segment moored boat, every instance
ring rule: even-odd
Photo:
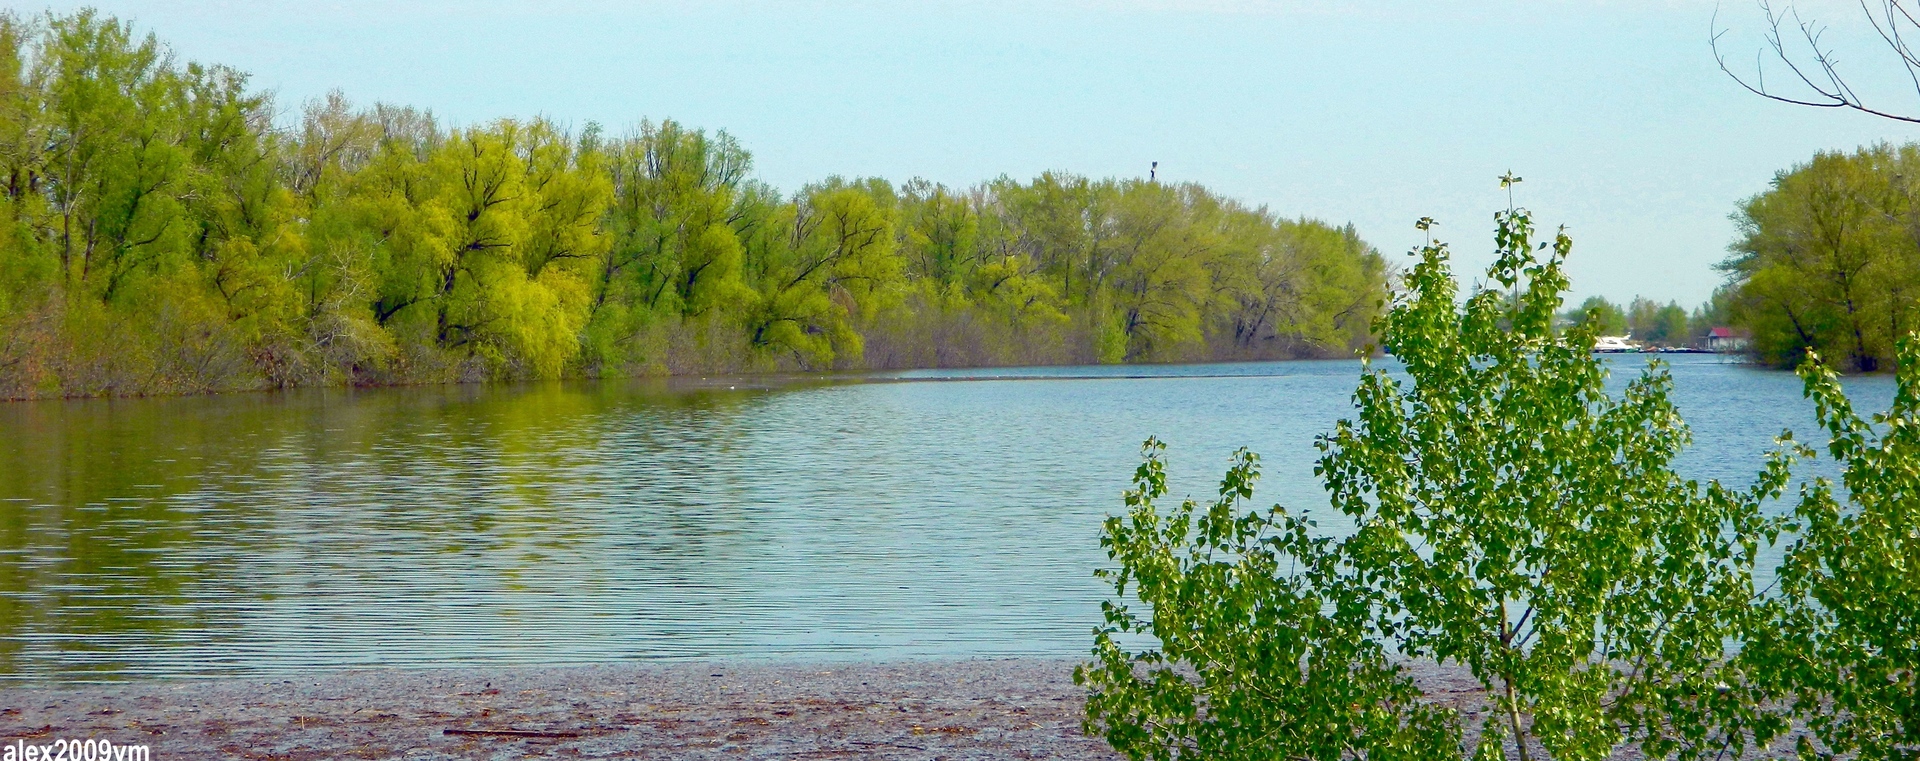
[[[1597,338],[1593,351],[1597,353],[1619,353],[1640,352],[1640,348],[1630,342],[1628,336],[1602,336]]]

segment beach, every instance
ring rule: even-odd
[[[494,669],[366,670],[299,678],[145,681],[71,687],[17,687],[0,691],[0,740],[34,743],[104,737],[117,745],[148,745],[155,760],[217,758],[286,760],[424,758],[515,759],[528,757],[706,759],[1119,759],[1104,741],[1082,735],[1083,693],[1070,682],[1073,661],[1045,659],[971,660],[877,664],[685,663]]]
[[[1058,759],[1062,761],[1113,761],[1123,758],[1101,739],[1083,735],[1084,691],[1070,680],[1075,660],[1040,658],[811,663],[752,661],[462,669],[362,670],[296,678],[160,680],[72,686],[27,686],[0,690],[0,742],[36,744],[104,738],[117,746],[147,745],[152,759],[248,759],[252,760],[609,758],[662,759]],[[1473,741],[1489,707],[1484,690],[1462,669],[1413,663],[1409,671],[1432,701],[1458,709]],[[1778,742],[1770,753],[1749,753],[1745,758],[1791,758],[1791,742]],[[1628,761],[1644,758],[1635,747],[1622,747],[1612,757]]]

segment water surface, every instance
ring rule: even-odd
[[[1261,501],[1320,509],[1325,499],[1312,475],[1313,439],[1349,412],[1357,361],[897,373],[880,382],[693,388],[641,381],[327,391],[168,399],[0,404],[0,679],[25,681],[284,674],[336,668],[583,663],[668,658],[884,659],[960,655],[1074,655],[1087,652],[1103,589],[1090,573],[1106,562],[1097,542],[1101,518],[1115,511],[1147,435],[1169,442],[1176,492],[1207,494],[1233,448],[1248,446],[1264,455]],[[1687,474],[1745,483],[1781,427],[1814,432],[1796,377],[1700,357],[1674,359],[1678,401],[1697,439],[1682,465]],[[1852,381],[1861,409],[1882,408],[1892,393],[1888,378]]]

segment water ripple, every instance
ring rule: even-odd
[[[1349,411],[1355,362],[1299,362],[1172,368],[1082,368],[902,375],[957,383],[858,383],[731,391],[613,382],[0,405],[0,679],[30,681],[286,674],[338,668],[589,663],[636,659],[727,658],[867,659],[938,655],[1075,655],[1087,650],[1103,590],[1090,573],[1106,561],[1097,543],[1100,520],[1117,509],[1144,437],[1156,434],[1171,444],[1176,492],[1208,493],[1233,448],[1249,445],[1266,458],[1261,500],[1321,508],[1311,441]],[[1680,404],[1697,431],[1688,472],[1743,482],[1779,427],[1812,428],[1793,377],[1695,360],[1676,365]],[[1884,403],[1887,383],[1867,378],[1865,408]]]

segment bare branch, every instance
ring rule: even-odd
[[[1889,46],[1900,56],[1903,67],[1915,89],[1917,95],[1920,95],[1920,59],[1906,42],[1900,28],[1900,19],[1904,18],[1908,25],[1920,28],[1920,20],[1898,0],[1886,0],[1883,12],[1885,24],[1881,24],[1881,18],[1875,16],[1870,12],[1866,12],[1876,31]],[[1867,10],[1865,0],[1861,0],[1863,12]]]
[[[1920,124],[1920,116],[1901,114],[1868,103],[1841,72],[1841,61],[1834,48],[1823,42],[1827,27],[1802,18],[1792,5],[1777,10],[1769,0],[1757,1],[1766,25],[1763,49],[1757,52],[1752,75],[1737,74],[1730,66],[1721,43],[1729,30],[1720,26],[1717,6],[1710,27],[1709,44],[1719,68],[1741,87],[1757,95],[1780,102],[1811,107],[1847,109],[1897,121]],[[1880,0],[1882,6],[1877,13],[1865,0],[1860,0],[1861,10],[1884,45],[1898,57],[1916,93],[1920,97],[1920,57],[1906,41],[1909,32],[1902,29],[1903,24],[1920,31],[1920,19],[1906,4],[1916,0]],[[1801,93],[1783,92],[1769,87],[1766,81],[1768,52],[1799,81]],[[1789,46],[1788,39],[1797,37],[1798,43]]]

